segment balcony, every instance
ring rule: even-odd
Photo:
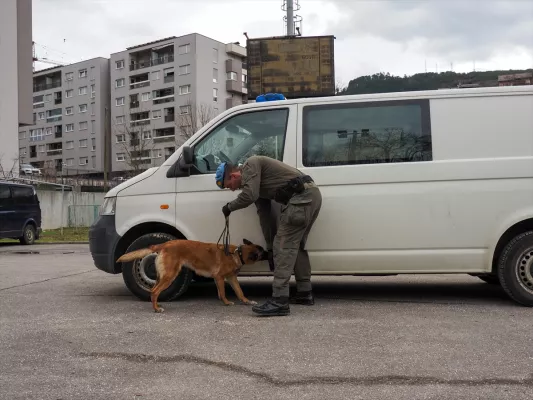
[[[175,78],[174,80],[174,75],[168,75],[164,77],[164,83],[170,83],[174,82]]]
[[[175,120],[175,118],[174,114],[168,114],[170,115],[165,115],[164,117],[164,121],[167,122],[171,122]]]
[[[130,145],[132,146],[136,146],[140,145],[140,139],[131,139],[130,141]]]
[[[243,47],[236,43],[229,43],[225,45],[225,47],[226,53],[240,57],[246,57],[247,53],[246,48]]]
[[[62,78],[61,71],[57,69],[57,71],[50,72],[46,74],[38,76],[34,76],[33,81],[33,92],[37,92],[51,89],[61,87],[62,82]]]
[[[135,126],[148,125],[150,124],[150,120],[149,118],[147,119],[135,120],[130,122],[130,126],[134,127]]]
[[[132,108],[138,108],[139,106],[139,101],[133,101],[135,102],[130,102],[130,103],[129,107]]]
[[[62,99],[61,98],[57,98],[54,100],[54,104],[57,105],[63,104],[62,103]]]
[[[62,125],[58,125],[56,126],[55,127],[55,132],[54,132],[56,140],[58,138],[62,138]]]
[[[247,91],[243,86],[242,82],[234,80],[227,80],[226,83],[226,90],[231,93],[245,94]]]
[[[130,89],[134,89],[139,88],[146,87],[150,85],[149,75],[148,73],[144,73],[142,74],[137,75],[133,76],[130,76]]]
[[[171,63],[174,62],[174,54],[167,54],[156,58],[150,59],[140,59],[138,60],[132,59],[130,65],[130,71],[132,71],[159,65],[167,63]]]
[[[48,156],[61,155],[62,153],[62,149],[53,149],[51,150],[47,150],[47,154]]]
[[[175,139],[175,127],[170,127],[172,128],[157,129],[154,131],[153,140],[155,143],[168,142],[173,142]]]
[[[37,153],[35,152],[30,152],[30,158],[35,158],[37,157]]]
[[[51,116],[46,118],[47,123],[57,122],[62,121],[62,116],[60,115],[56,115],[58,116]]]
[[[226,109],[229,109],[235,106],[243,104],[242,98],[238,97],[240,96],[238,96],[232,97],[228,97],[226,100]]]
[[[225,62],[225,72],[233,72],[237,73],[241,71],[242,71],[242,62],[237,60],[231,59],[227,59]]]
[[[56,88],[61,87],[61,81],[55,81],[57,82],[45,83],[35,84],[33,87],[33,92],[37,92],[41,91],[48,90]]]

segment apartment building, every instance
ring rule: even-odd
[[[1,0],[0,5],[0,51],[1,57],[0,92],[2,96],[0,103],[0,179],[13,175],[17,176],[19,171],[18,162],[18,145],[16,133],[19,127],[28,125],[32,123],[32,107],[31,103],[32,91],[31,87],[32,69],[32,5],[31,0]]]
[[[106,141],[109,150],[110,126],[110,77],[109,58],[95,58],[66,66],[54,67],[33,73],[33,125],[19,129],[19,151],[21,163],[29,163],[41,169],[44,174],[55,176],[82,175],[98,176],[103,173]],[[111,155],[108,153],[108,167]]]
[[[225,44],[199,34],[194,33],[178,37],[171,37],[132,47],[111,55],[110,67],[111,127],[111,141],[112,171],[117,172],[136,171],[159,165],[174,152],[176,147],[199,128],[220,112],[246,101],[247,90],[246,86],[247,72],[245,68],[246,49],[235,43]]]

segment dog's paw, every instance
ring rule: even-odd
[[[229,302],[224,305],[228,306],[233,306],[234,304],[234,302]]]
[[[154,310],[155,313],[162,313],[164,312],[164,308],[160,308],[162,307],[159,308]]]
[[[243,302],[243,304],[248,305],[255,305],[259,304],[257,302],[252,300],[248,300],[248,301]]]

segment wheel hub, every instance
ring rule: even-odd
[[[520,256],[518,261],[516,271],[518,280],[523,288],[529,292],[533,294],[533,248],[529,248]]]
[[[141,260],[135,260],[133,267],[133,275],[138,285],[149,291],[155,284],[157,275],[156,274],[155,261],[156,255],[152,254],[145,257]]]

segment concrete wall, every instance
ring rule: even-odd
[[[16,0],[17,6],[17,59],[18,63],[17,67],[18,79],[18,122],[22,125],[29,125],[33,124],[33,107],[32,103],[33,91],[32,72],[33,74],[32,61],[32,0]],[[2,4],[6,0],[2,0]]]
[[[103,202],[105,193],[77,192],[64,192],[62,201],[62,191],[50,191],[38,190],[37,192],[40,202],[42,217],[42,226],[43,230],[54,229],[71,226],[89,226],[94,222],[95,212]]]

